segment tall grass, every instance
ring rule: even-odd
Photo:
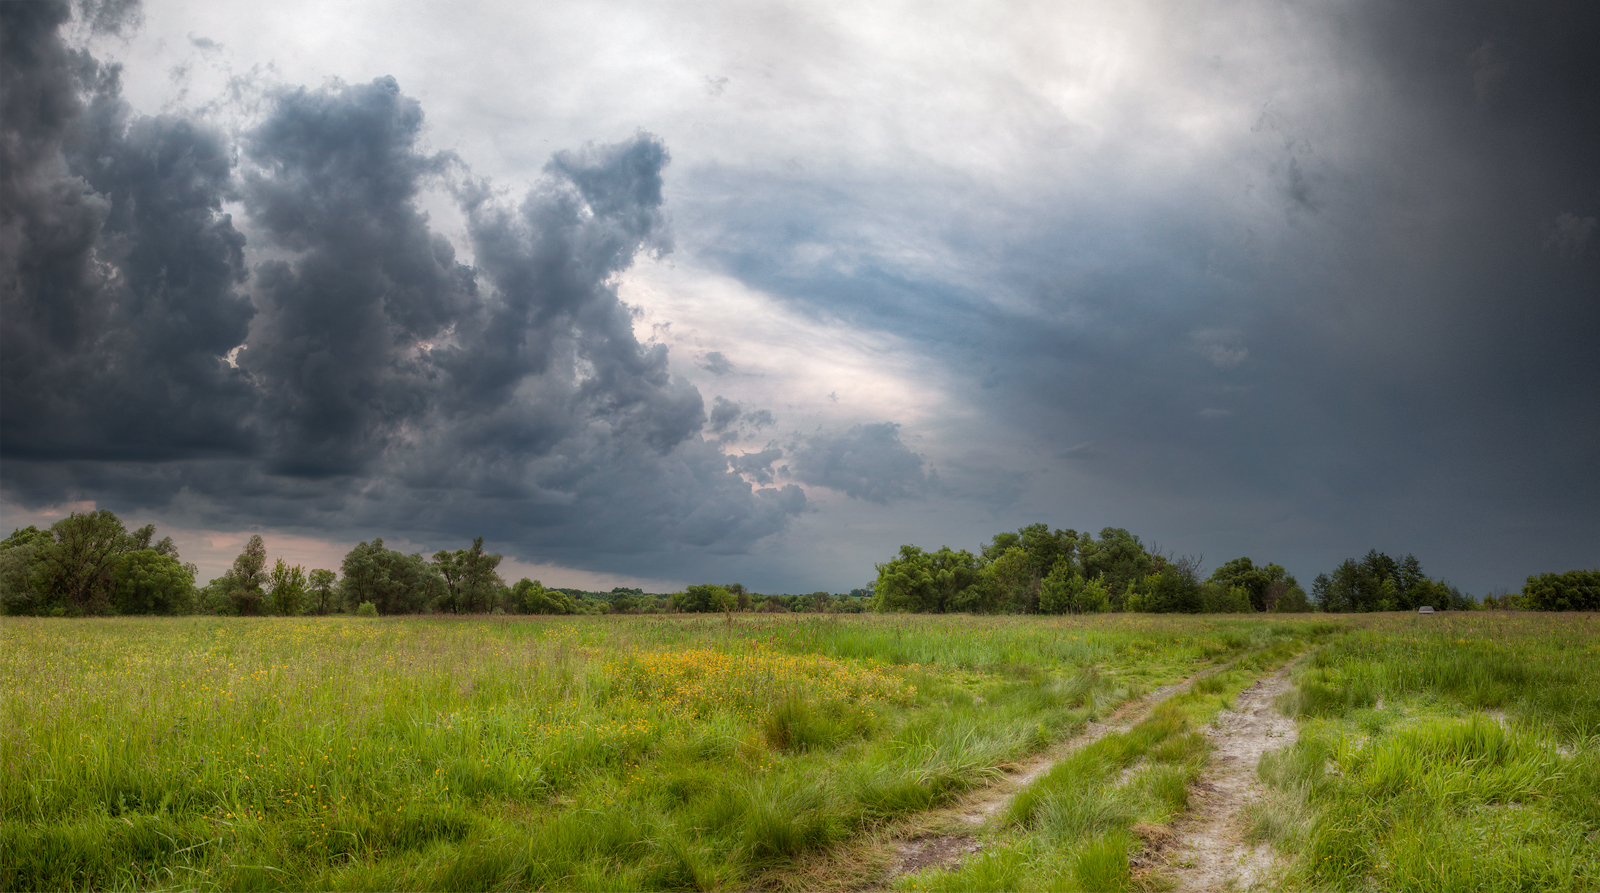
[[[744,618],[602,618],[124,619],[67,621],[8,618],[0,629],[0,888],[406,889],[709,889],[744,884],[757,873],[888,819],[934,806],[996,776],[999,766],[1068,733],[1091,716],[1157,686],[1294,633],[1286,622],[1128,618]]]
[[[1520,890],[1600,890],[1600,619],[1592,615],[1381,618],[1332,642],[1307,663],[1285,708],[1304,719],[1297,745],[1263,759],[1261,775],[1279,791],[1253,816],[1253,832],[1295,855],[1298,883],[1317,889]]]

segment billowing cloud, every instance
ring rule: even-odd
[[[5,323],[0,337],[0,401],[6,408],[0,443],[8,459],[162,460],[247,452],[252,440],[243,428],[254,397],[245,376],[222,361],[222,356],[245,339],[255,311],[244,290],[243,238],[221,208],[232,184],[230,147],[219,133],[179,117],[134,115],[118,96],[120,70],[68,50],[56,34],[69,16],[65,3],[4,4],[3,108],[0,174],[0,295]],[[101,28],[114,26],[110,4],[89,12]]]
[[[264,116],[241,136],[242,170],[226,136],[178,116],[135,116],[118,97],[118,70],[66,49],[60,37],[66,6],[6,3],[7,133],[3,194],[5,481],[8,497],[35,505],[87,495],[118,508],[173,506],[218,525],[259,523],[461,537],[475,530],[573,563],[684,546],[735,552],[784,528],[806,501],[798,486],[752,488],[701,433],[707,420],[700,392],[668,371],[666,346],[640,344],[613,283],[640,252],[671,249],[661,209],[666,147],[651,135],[554,154],[537,184],[515,203],[453,156],[422,150],[423,107],[393,80],[269,90]],[[475,263],[465,264],[420,208],[420,193],[443,183],[458,195]],[[259,265],[245,268],[245,237],[222,205],[240,198]],[[721,400],[711,422],[715,434],[739,418],[738,407]]]

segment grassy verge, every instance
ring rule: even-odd
[[[805,852],[950,799],[994,777],[999,766],[1069,734],[1091,715],[1205,667],[1295,636],[1305,622],[1182,618],[740,618],[729,628],[721,618],[599,618],[548,619],[351,619],[7,620],[0,631],[0,680],[8,693],[0,717],[0,888],[381,889],[712,889],[736,886]]]
[[[1209,675],[1154,708],[1148,716],[1125,732],[1110,734],[1071,753],[1015,798],[1000,828],[989,835],[984,851],[953,870],[930,871],[898,878],[894,888],[907,891],[1008,891],[1016,890],[1111,891],[1163,885],[1159,876],[1136,876],[1132,867],[1147,839],[1164,838],[1167,825],[1187,808],[1190,785],[1205,766],[1212,747],[1202,730],[1244,688],[1293,659],[1307,647],[1307,640],[1287,639],[1249,653],[1226,670]],[[1323,636],[1330,628],[1308,628],[1307,637]]]
[[[1580,891],[1600,889],[1600,619],[1593,615],[1387,617],[1341,637],[1304,663],[1287,709],[1302,720],[1297,745],[1263,759],[1261,775],[1275,790],[1251,815],[1251,833],[1294,857],[1294,882],[1306,888],[1338,890]]]

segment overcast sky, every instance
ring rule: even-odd
[[[209,579],[258,531],[272,554],[323,567],[371,536],[427,553],[484,535],[514,576],[592,587],[738,581],[760,591],[846,590],[866,584],[902,543],[975,548],[995,533],[1039,521],[1080,531],[1122,526],[1170,553],[1284,563],[1302,582],[1367,549],[1416,554],[1426,571],[1480,595],[1538,572],[1600,566],[1600,5],[1578,2],[719,3],[113,2],[78,6],[0,3],[5,163],[0,171],[0,502],[8,529],[94,505],[161,526]]]

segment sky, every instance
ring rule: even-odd
[[[0,512],[8,529],[96,506],[169,534],[209,580],[258,532],[272,555],[323,568],[373,536],[408,552],[465,547],[476,535],[507,558],[501,573],[586,589],[734,581],[767,593],[855,589],[904,543],[976,549],[996,533],[1036,522],[1084,531],[1123,527],[1168,554],[1282,563],[1303,582],[1371,549],[1417,556],[1426,572],[1477,594],[1520,587],[1527,575],[1600,565],[1600,6],[1579,2],[1178,2],[980,3],[572,2],[21,2],[0,3],[0,301]]]

